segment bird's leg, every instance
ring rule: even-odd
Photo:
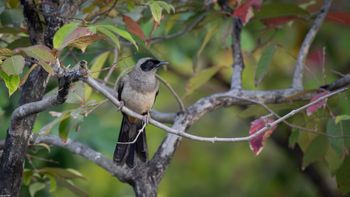
[[[124,101],[120,100],[120,102],[119,100],[120,104],[118,108],[118,111],[121,111],[124,106]]]
[[[151,118],[150,112],[145,112],[147,113],[143,114],[143,118],[142,119],[145,124],[148,124]]]

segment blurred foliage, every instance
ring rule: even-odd
[[[232,18],[227,15],[227,10],[233,9],[237,15],[237,1],[230,1],[224,8],[215,1],[160,1],[90,0],[84,2],[72,22],[62,27],[55,35],[53,51],[41,45],[30,46],[19,0],[0,1],[0,95],[0,137],[4,139],[11,115],[16,106],[20,95],[18,90],[31,70],[25,64],[23,58],[30,59],[43,66],[48,72],[52,72],[49,65],[58,56],[63,66],[72,68],[82,59],[89,61],[90,74],[104,81],[110,68],[117,65],[106,84],[113,86],[119,75],[131,67],[139,57],[152,56],[170,62],[170,66],[158,73],[169,82],[183,99],[187,106],[204,96],[228,90],[232,71],[231,36]],[[304,153],[303,163],[297,164],[285,149],[270,139],[262,153],[257,158],[249,149],[248,143],[206,143],[183,140],[159,188],[159,196],[319,196],[319,189],[301,169],[313,163],[330,185],[344,195],[350,192],[350,155],[350,114],[349,93],[343,93],[330,99],[325,110],[320,110],[310,116],[300,113],[288,121],[308,129],[289,128],[282,124],[272,135],[290,140],[283,147],[300,147]],[[243,86],[248,90],[289,88],[298,50],[314,16],[323,2],[313,0],[283,1],[265,0],[260,8],[251,10],[254,14],[248,17],[241,36],[245,68],[243,75]],[[132,188],[122,183],[94,164],[65,150],[41,144],[29,147],[23,180],[22,196],[70,196],[75,195],[104,196],[133,196]],[[33,129],[34,133],[59,135],[63,140],[72,139],[84,143],[111,158],[117,138],[121,116],[115,108],[100,95],[80,83],[75,83],[72,88],[67,103],[40,114]],[[350,55],[349,51],[350,45],[350,1],[336,0],[312,47],[306,63],[304,89],[315,89],[338,78],[342,74],[349,73]],[[247,135],[251,121],[268,113],[259,106],[242,107],[236,106],[211,112],[191,127],[189,132],[197,135],[230,137]],[[166,87],[162,86],[154,109],[166,112],[175,112],[179,110],[173,97]],[[149,148],[152,156],[166,134],[158,128],[147,126],[147,132]],[[284,114],[304,103],[268,105],[278,113]],[[57,82],[52,78],[48,84],[47,95],[55,94]],[[195,23],[200,17],[204,18]]]

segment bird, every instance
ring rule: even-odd
[[[122,120],[118,139],[113,156],[113,161],[118,165],[126,164],[130,167],[134,167],[135,158],[137,158],[143,162],[146,162],[148,158],[147,144],[146,139],[145,126],[148,122],[150,116],[149,113],[155,101],[159,91],[159,82],[156,77],[156,73],[159,67],[168,63],[149,57],[139,59],[131,71],[120,78],[117,85],[118,99],[122,104],[133,111],[144,116],[145,118],[141,120],[128,115],[122,112]]]

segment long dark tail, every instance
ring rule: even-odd
[[[145,129],[142,132],[138,137],[137,136],[140,129],[141,129],[143,125],[143,121],[138,120],[134,123],[130,122],[128,119],[127,115],[123,114],[123,117],[121,126],[119,134],[118,142],[130,142],[134,141],[136,137],[137,137],[137,139],[135,143],[129,144],[117,144],[115,149],[114,154],[113,160],[119,165],[126,163],[129,167],[133,167],[134,165],[135,153],[137,154],[136,155],[141,161],[146,162],[148,157],[147,148]]]

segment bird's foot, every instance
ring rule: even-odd
[[[118,108],[118,111],[121,111],[125,104],[124,105],[124,101],[121,100],[120,102],[119,100],[120,104]]]
[[[143,117],[142,119],[145,124],[148,124],[151,118],[151,116],[149,112],[147,112]]]

